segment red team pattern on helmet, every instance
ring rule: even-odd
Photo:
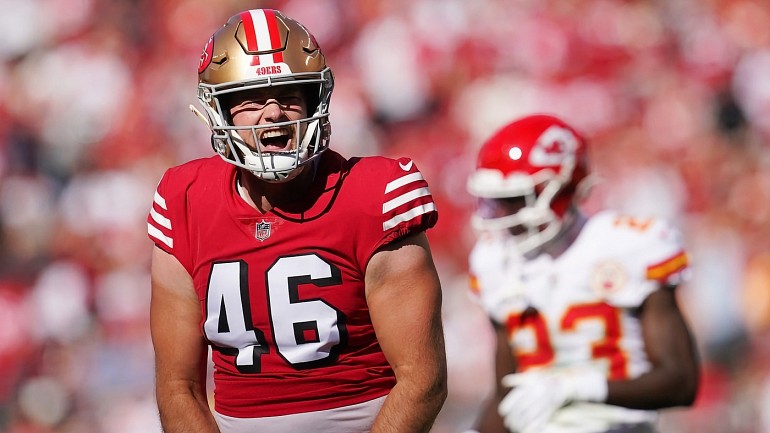
[[[243,12],[242,11],[241,16],[247,45],[246,50],[249,54],[263,53],[272,51],[282,49],[277,20],[272,10],[252,10]],[[271,54],[255,56],[252,60],[252,66],[257,66],[264,62],[271,63],[279,63],[283,62],[283,54],[279,50]]]
[[[198,70],[199,74],[203,72],[210,64],[212,60],[214,40],[212,36],[206,44],[200,58]]]

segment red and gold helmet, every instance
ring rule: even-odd
[[[302,24],[278,11],[269,9],[253,9],[234,15],[210,38],[201,55],[198,71],[199,80],[198,97],[206,114],[205,119],[212,131],[212,147],[226,161],[250,171],[264,180],[278,182],[290,179],[298,173],[300,167],[312,160],[327,148],[330,134],[329,104],[334,85],[333,75],[315,38]],[[285,124],[293,126],[297,145],[292,151],[267,152],[249,148],[238,136],[237,130],[245,130],[257,135],[256,131],[265,126],[236,127],[232,125],[224,97],[239,92],[272,86],[301,86],[307,99],[309,117]],[[284,126],[276,123],[269,127]]]
[[[517,238],[520,249],[529,251],[552,239],[559,231],[566,212],[583,190],[581,185],[588,176],[588,169],[585,139],[563,120],[549,115],[537,114],[518,119],[501,128],[484,143],[479,151],[475,170],[468,179],[467,187],[470,194],[478,198],[478,205],[472,219],[474,227],[481,230],[498,230],[509,229]]]

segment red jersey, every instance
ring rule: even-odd
[[[328,149],[321,157],[314,185],[308,192],[308,199],[289,212],[273,210],[263,214],[248,205],[236,192],[237,168],[216,156],[189,162],[166,171],[158,186],[148,220],[148,234],[158,247],[175,256],[191,275],[202,308],[201,331],[211,346],[214,366],[215,411],[233,417],[263,417],[329,409],[363,402],[388,394],[396,379],[376,340],[365,297],[364,278],[367,262],[380,247],[406,235],[423,231],[435,225],[438,215],[426,182],[412,160],[371,157],[347,159]]]

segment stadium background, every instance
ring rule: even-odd
[[[155,186],[165,167],[211,153],[206,130],[186,108],[194,100],[199,53],[212,31],[236,10],[275,6],[309,26],[324,49],[337,78],[332,107],[332,147],[346,155],[411,155],[429,180],[442,217],[429,234],[442,278],[451,394],[433,432],[459,432],[470,423],[491,382],[491,336],[483,315],[466,297],[466,255],[474,236],[466,221],[472,204],[463,186],[481,139],[513,116],[538,111],[557,113],[590,135],[593,164],[603,179],[586,205],[589,212],[605,205],[631,212],[668,218],[682,227],[692,254],[692,279],[680,292],[684,309],[695,330],[703,363],[703,385],[694,410],[667,410],[660,425],[670,433],[770,433],[770,25],[770,7],[765,0],[366,0],[263,1],[149,0],[0,0],[0,225],[0,431],[11,433],[142,433],[159,431],[152,393],[152,352],[148,337],[149,251],[145,219]]]

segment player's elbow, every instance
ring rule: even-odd
[[[424,401],[427,401],[438,410],[443,406],[448,396],[448,382],[446,370],[438,371],[431,375],[431,379],[423,388]]]
[[[419,386],[420,399],[426,402],[430,402],[432,406],[442,407],[448,395],[447,374],[439,370],[426,375]]]
[[[697,386],[689,386],[689,387],[680,389],[673,397],[670,406],[677,406],[688,407],[693,405],[696,399],[697,393]]]
[[[443,405],[448,395],[448,380],[446,364],[442,362],[437,361],[427,364],[422,364],[419,369],[415,366],[399,365],[394,367],[397,380],[397,386],[405,395],[409,395],[416,401],[429,402],[433,404]]]
[[[437,381],[434,387],[433,393],[435,397],[436,401],[443,405],[446,400],[448,396],[448,387],[446,373],[441,378],[441,379]]]
[[[695,402],[697,395],[699,384],[699,376],[696,370],[678,374],[676,379],[671,383],[669,397],[671,399],[670,406],[691,406]]]
[[[445,380],[441,383],[437,383],[430,391],[429,395],[432,402],[431,406],[432,406],[436,417],[443,407],[448,396],[448,388]]]
[[[683,386],[682,398],[681,403],[682,406],[689,406],[693,405],[696,399],[698,391],[699,385],[699,374],[692,374],[685,382]]]

